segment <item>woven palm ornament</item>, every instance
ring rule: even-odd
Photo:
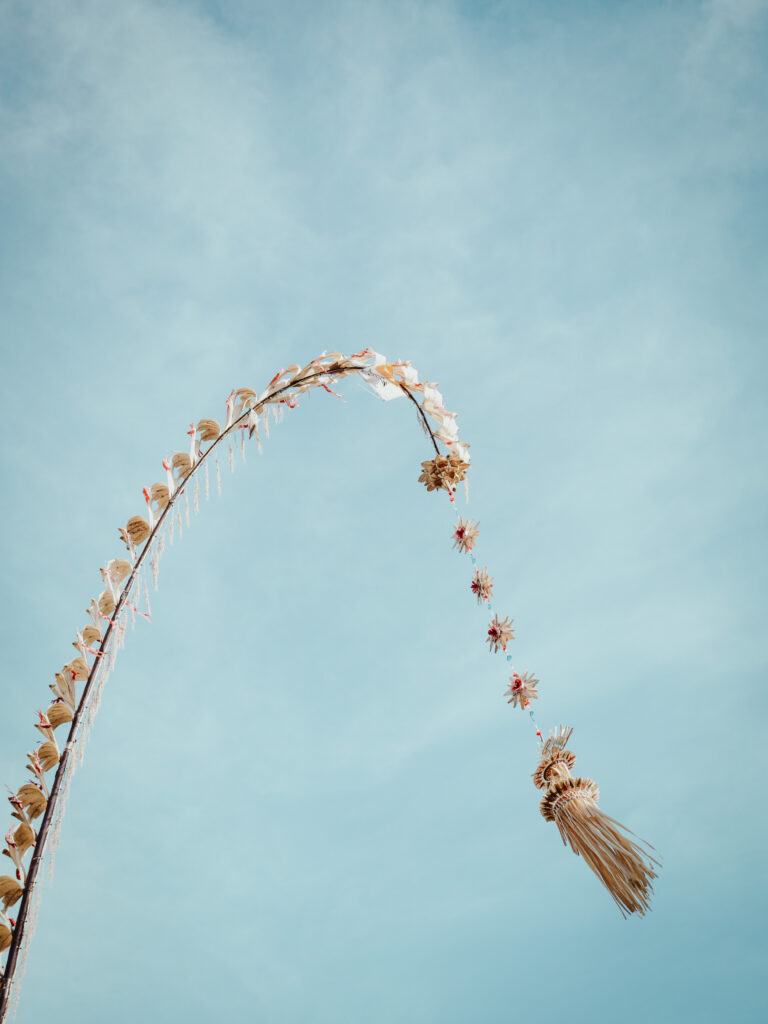
[[[564,844],[570,845],[574,853],[581,856],[604,884],[623,913],[638,913],[642,915],[648,910],[653,878],[657,876],[651,865],[658,862],[644,853],[640,845],[629,839],[623,826],[603,813],[598,806],[599,789],[594,780],[570,775],[577,757],[565,747],[573,731],[561,726],[543,745],[539,764],[534,774],[536,788],[547,790],[540,804],[541,816],[557,825]]]

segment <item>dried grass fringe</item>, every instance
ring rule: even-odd
[[[49,859],[49,883],[53,882],[54,869],[56,854],[60,843],[61,827],[69,796],[75,765],[75,757],[71,754],[67,760],[65,778],[59,796],[52,828],[48,855]]]
[[[556,822],[563,843],[584,859],[608,890],[623,914],[639,913],[642,917],[650,908],[650,899],[653,891],[652,880],[658,876],[652,865],[659,866],[659,862],[628,836],[633,834],[616,820],[603,813],[598,806],[599,788],[591,778],[571,777],[570,770],[575,762],[575,755],[563,747],[571,731],[545,744],[539,766],[534,774],[535,786],[547,791],[541,802],[540,811],[545,820]]]
[[[29,946],[37,925],[40,900],[40,886],[38,882],[33,888],[30,899],[30,907],[23,936],[19,966],[15,976],[12,980],[13,992],[13,1014],[16,1015],[18,1008],[21,986],[25,973]]]
[[[658,876],[651,865],[659,862],[644,852],[640,845],[628,838],[629,831],[621,824],[601,811],[594,801],[574,791],[574,795],[563,797],[555,813],[555,820],[564,844],[568,844],[577,855],[581,855],[609,891],[623,914],[639,913],[642,917],[650,908],[650,899],[653,891],[652,880]],[[591,781],[574,778],[574,782]]]

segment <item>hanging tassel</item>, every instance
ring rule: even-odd
[[[628,830],[618,822],[604,814],[598,807],[598,786],[592,779],[570,776],[576,756],[565,746],[573,730],[561,727],[542,747],[540,763],[533,777],[536,787],[548,790],[539,805],[544,820],[556,822],[564,844],[569,844],[574,852],[581,855],[607,888],[624,915],[636,912],[643,916],[649,908],[653,879],[658,876],[652,867],[660,864],[627,836]]]

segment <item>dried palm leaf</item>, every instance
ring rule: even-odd
[[[241,388],[235,391],[234,398],[235,403],[234,418],[239,419],[245,411],[253,406],[256,402],[257,396],[255,391],[250,388]]]
[[[19,878],[22,878],[23,866],[23,862],[18,850],[13,842],[8,842],[8,847],[2,850],[2,854],[8,857],[12,860],[17,870]],[[9,841],[9,836],[6,836],[6,840]]]
[[[115,601],[117,600],[117,591],[114,582],[111,578],[107,569],[102,567],[99,571],[103,581],[106,585],[112,596]],[[150,527],[152,524],[150,516]]]
[[[86,681],[90,673],[90,667],[84,658],[80,657],[72,660],[65,668],[71,673],[72,677],[75,681]],[[114,602],[113,609],[114,611]]]
[[[247,424],[249,439],[253,437],[255,434],[259,451],[261,451],[261,447],[260,438],[258,430],[258,423],[259,417],[257,412],[252,408],[248,415]]]
[[[5,912],[20,899],[24,890],[17,880],[9,876],[0,876],[0,901],[2,901]]]
[[[13,840],[21,857],[34,845],[36,837],[33,829],[25,822],[21,822],[16,828],[13,834]]]
[[[298,375],[300,371],[300,364],[292,364],[284,370],[283,370],[275,382],[283,386]]]
[[[342,378],[348,374],[353,364],[352,361],[342,354],[337,352],[331,352],[319,360],[327,371],[337,377]]]
[[[36,729],[48,740],[53,741],[53,735],[52,726],[48,718],[42,711],[38,711],[39,719],[35,726]]]
[[[201,419],[197,425],[197,431],[200,436],[200,441],[214,441],[220,436],[221,430],[219,422],[213,419]]]
[[[240,402],[247,405],[251,400],[256,398],[256,393],[254,389],[245,386],[244,388],[240,388],[235,391],[234,396],[236,402]]]
[[[67,704],[62,702],[53,704],[46,710],[46,716],[50,723],[52,728],[55,729],[60,725],[72,721],[73,716],[72,711]]]
[[[435,437],[439,440],[446,444],[453,445],[458,439],[458,428],[455,422],[455,418],[456,414],[444,413],[441,427],[435,431]],[[458,479],[464,479],[463,475]]]
[[[561,724],[551,731],[550,735],[543,745],[541,753],[542,758],[548,757],[558,751],[565,749],[573,732],[572,728]]]
[[[101,641],[101,630],[94,625],[88,624],[82,630],[81,635],[85,643],[91,644]]]
[[[0,952],[3,952],[8,949],[12,942],[13,934],[9,928],[4,925],[0,924]]]
[[[134,547],[144,543],[151,533],[151,529],[148,522],[141,515],[135,515],[130,518],[126,524],[125,531],[130,542]]]
[[[32,783],[26,783],[19,788],[16,795],[29,815],[32,820],[43,814],[47,805],[47,799],[41,790]]]
[[[101,615],[105,616],[108,618],[114,613],[116,606],[116,602],[114,597],[109,590],[102,592],[97,600],[97,606]]]
[[[178,452],[171,458],[171,463],[175,480],[178,485],[188,474],[192,468],[192,461],[188,453],[182,452]]]
[[[74,710],[76,703],[76,689],[72,677],[64,672],[60,672],[55,674],[56,683],[49,686],[56,696],[60,698]]]
[[[25,767],[31,772],[41,785],[44,783],[44,771],[36,750],[31,752],[27,752],[27,756],[29,759]]]
[[[56,743],[51,740],[40,745],[36,752],[44,771],[49,771],[58,763],[60,755]]]
[[[107,566],[107,571],[111,580],[116,583],[120,583],[131,574],[133,568],[132,563],[125,559],[117,558],[110,561]]]
[[[170,492],[167,484],[159,483],[153,483],[150,488],[151,503],[154,511],[158,513],[162,511],[169,504],[170,498]]]
[[[23,808],[17,804],[14,797],[8,797],[9,801],[16,809],[11,812],[11,816],[18,821],[23,821],[28,820],[25,812]]]
[[[318,374],[324,369],[317,365],[317,361],[313,360],[308,364],[294,374],[289,383],[293,384],[297,381],[303,380],[304,378],[313,374],[313,373]]]
[[[300,369],[299,364],[292,364],[292,365],[280,371],[269,383],[261,397],[263,399],[273,394],[277,391],[285,387],[287,379],[294,376]]]

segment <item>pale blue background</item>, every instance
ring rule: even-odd
[[[204,2],[0,2],[0,329],[2,333],[3,651],[0,780],[17,787],[52,673],[72,656],[71,641],[124,524],[194,418],[221,415],[231,387],[263,387],[279,367],[330,350],[372,346],[438,381],[474,453],[470,512],[482,522],[478,555],[495,576],[500,608],[516,619],[515,663],[541,676],[540,721],[572,724],[579,770],[600,782],[603,807],[654,843],[665,862],[649,918],[623,921],[604,890],[538,815],[534,746],[524,718],[505,705],[506,666],[484,650],[485,621],[468,592],[468,564],[450,549],[451,510],[415,481],[428,448],[406,403],[383,404],[349,381],[344,404],[322,393],[304,401],[223,487],[164,558],[152,625],[139,624],[111,680],[68,806],[53,887],[46,887],[21,998],[18,1024],[158,1021],[363,1022],[759,1021],[766,1012],[765,753],[766,5],[762,0],[664,3]]]

